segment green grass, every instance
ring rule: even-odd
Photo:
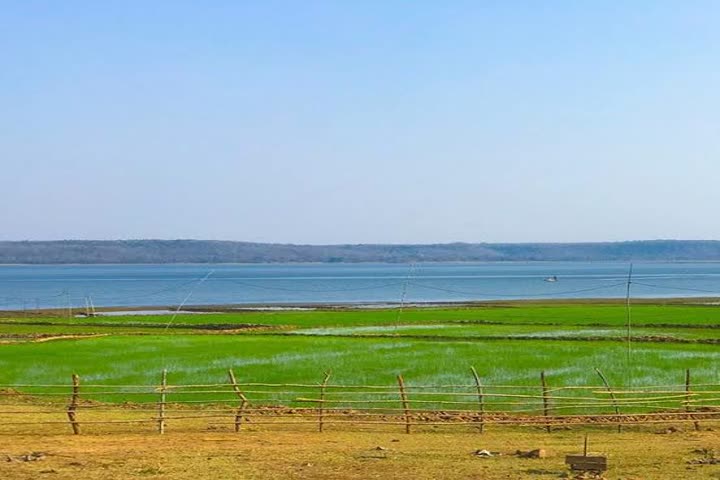
[[[622,326],[627,321],[624,304],[518,304],[510,306],[427,308],[405,309],[399,317],[399,322],[405,324],[421,323],[476,322],[497,322],[511,324],[593,325]],[[395,309],[373,310],[340,310],[253,312],[242,312],[199,315],[177,315],[172,324],[217,324],[240,323],[292,326],[305,328],[320,327],[373,325],[392,325],[398,321],[398,315]],[[656,305],[640,304],[632,307],[632,320],[634,324],[665,324],[720,325],[720,306],[661,304]],[[102,322],[111,325],[126,323],[166,324],[171,321],[172,315],[80,318],[73,319],[57,318],[42,319],[50,322],[82,324]],[[21,317],[3,319],[3,322],[21,322],[29,320]]]
[[[241,382],[289,383],[319,383],[325,370],[332,370],[332,383],[393,385],[397,374],[403,374],[408,384],[471,384],[470,366],[475,365],[487,385],[525,385],[535,392],[539,387],[539,372],[545,370],[552,385],[600,384],[594,368],[600,366],[614,386],[633,385],[682,384],[685,367],[692,369],[694,383],[718,382],[719,346],[701,344],[636,342],[629,363],[624,341],[626,316],[625,306],[614,304],[517,304],[510,306],[462,308],[406,309],[399,317],[396,310],[363,310],[219,313],[210,315],[180,315],[169,324],[171,316],[150,316],[76,319],[54,318],[13,318],[0,321],[0,336],[105,334],[97,338],[0,344],[0,384],[68,384],[72,372],[80,374],[83,384],[158,384],[161,369],[168,368],[171,384],[225,382],[228,368],[233,368]],[[636,305],[632,310],[634,337],[662,337],[681,340],[720,339],[720,308],[711,306],[669,305]],[[201,330],[213,324],[259,324],[280,328],[229,334]],[[259,394],[254,400],[291,403],[295,397]],[[135,398],[101,397],[105,400],[155,400],[155,394]],[[235,398],[230,394],[209,394],[201,398],[211,400]],[[201,327],[197,330],[177,328],[186,325]],[[32,325],[27,322],[49,322],[49,325]]]
[[[566,326],[544,325],[451,324],[403,325],[379,325],[344,327],[309,328],[294,330],[288,333],[296,335],[337,336],[389,336],[425,338],[430,337],[447,337],[460,339],[491,338],[545,338],[626,339],[627,331],[624,326],[582,326],[572,325]],[[678,326],[673,328],[663,327],[635,327],[631,330],[633,338],[654,337],[683,340],[720,340],[720,329],[712,328],[686,328]]]
[[[168,368],[170,384],[225,382],[228,367],[233,369],[241,382],[294,383],[319,383],[325,370],[331,369],[334,384],[394,385],[397,374],[403,374],[408,384],[472,384],[469,366],[475,365],[487,385],[525,385],[539,388],[539,373],[544,369],[551,384],[555,386],[600,384],[593,368],[601,367],[614,385],[622,385],[630,379],[636,385],[682,384],[685,367],[692,369],[695,383],[717,382],[720,350],[710,345],[638,344],[634,346],[631,365],[627,364],[625,345],[617,342],[549,341],[442,341],[380,338],[371,339],[271,336],[225,336],[191,335],[127,337],[119,336],[29,344],[3,345],[0,363],[0,381],[5,384],[22,383],[40,384],[69,383],[71,373],[78,373],[85,384],[137,384],[158,385],[161,369]]]

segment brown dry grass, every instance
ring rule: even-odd
[[[484,434],[442,428],[408,435],[391,428],[386,431],[339,431],[335,426],[323,434],[291,426],[247,426],[248,430],[237,434],[230,431],[182,431],[179,424],[170,425],[167,435],[159,436],[146,426],[143,433],[113,433],[98,424],[81,436],[53,433],[43,434],[0,434],[0,479],[115,479],[138,478],[177,480],[214,478],[223,479],[487,479],[540,479],[560,478],[568,473],[563,456],[581,452],[583,435],[589,432],[592,451],[608,454],[610,469],[605,478],[620,479],[650,479],[720,478],[720,465],[691,465],[688,461],[703,457],[697,450],[720,449],[720,434],[707,430],[696,432],[689,430],[666,434],[656,433],[661,427],[649,427],[619,434],[608,428],[565,430],[548,434],[539,430],[494,427]],[[535,448],[545,448],[549,456],[542,459],[523,459],[513,455],[516,450],[530,450]],[[481,458],[472,454],[480,448],[503,454],[492,458]],[[21,456],[32,452],[43,452],[47,456],[37,461],[22,461]]]

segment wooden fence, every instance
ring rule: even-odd
[[[352,426],[370,428],[402,428],[406,433],[431,428],[463,426],[481,433],[493,425],[533,426],[551,432],[559,426],[607,425],[620,431],[624,426],[685,423],[698,431],[703,424],[720,420],[720,384],[691,384],[691,371],[684,371],[684,383],[628,388],[612,388],[606,377],[597,369],[600,385],[555,385],[550,376],[541,371],[536,385],[486,385],[475,369],[471,368],[473,382],[468,384],[418,385],[398,375],[396,384],[380,385],[333,384],[331,371],[326,372],[317,384],[308,383],[284,384],[250,382],[240,383],[231,369],[225,382],[210,384],[173,384],[167,371],[162,371],[156,385],[85,384],[78,375],[72,375],[67,384],[36,385],[30,384],[0,385],[0,434],[56,425],[76,435],[91,429],[99,432],[101,426],[145,425],[144,430],[163,434],[170,428],[185,430],[192,428],[241,431],[260,425],[292,425],[315,429],[320,432],[333,428]]]

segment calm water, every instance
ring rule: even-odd
[[[188,305],[217,304],[293,304],[331,302],[399,302],[403,296],[406,302],[460,301],[500,299],[624,297],[629,264],[618,263],[542,262],[538,263],[502,263],[420,264],[412,268],[408,265],[376,264],[175,265],[0,266],[0,309],[47,308],[71,305],[84,306],[87,297],[97,306],[142,306],[177,305],[186,300]],[[720,263],[649,263],[634,265],[632,297],[720,296]],[[546,278],[555,275],[558,282],[546,282]]]

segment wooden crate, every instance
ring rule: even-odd
[[[603,472],[607,470],[607,457],[603,456],[572,455],[571,455],[567,455],[564,462],[569,465],[572,470],[577,471],[590,471]]]

